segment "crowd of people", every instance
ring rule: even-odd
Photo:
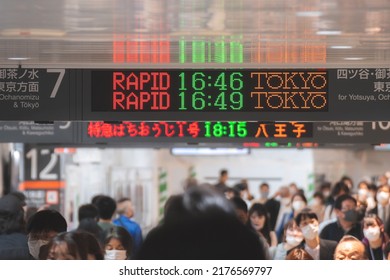
[[[69,231],[67,222],[61,213],[53,209],[47,208],[37,209],[37,211],[29,216],[26,215],[26,204],[23,193],[17,192],[5,195],[0,200],[0,259],[17,260],[48,260],[124,260],[134,258],[143,241],[141,226],[131,219],[134,213],[131,201],[127,198],[116,201],[111,197],[103,195],[98,195],[93,198],[91,203],[80,206],[78,210],[79,223],[77,229]]]
[[[248,183],[244,180],[231,187],[226,184],[228,177],[228,170],[222,170],[217,185],[198,185],[193,183],[181,194],[171,196],[166,202],[164,216],[160,223],[144,236],[139,224],[133,220],[134,212],[130,198],[123,198],[117,201],[106,195],[95,195],[90,203],[79,206],[78,213],[79,222],[77,229],[69,230],[67,222],[60,212],[52,209],[40,209],[33,213],[25,210],[27,206],[23,194],[19,192],[10,193],[0,198],[0,259],[81,260],[182,259],[217,259],[334,260],[390,260],[390,245],[388,237],[390,233],[390,190],[387,177],[381,176],[377,185],[362,180],[355,188],[352,179],[345,177],[335,184],[323,183],[310,198],[295,183],[281,188],[271,196],[268,183],[260,183],[258,200],[249,190]]]

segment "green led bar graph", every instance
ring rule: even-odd
[[[219,63],[243,63],[244,57],[244,50],[243,43],[241,43],[241,36],[238,37],[234,37],[235,41],[232,41],[232,38],[222,38],[213,42],[203,39],[199,39],[187,40],[183,38],[179,41],[179,63],[213,63],[211,62]]]

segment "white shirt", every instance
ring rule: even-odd
[[[320,254],[320,245],[318,244],[314,249],[310,248],[307,244],[305,244],[305,248],[304,248],[306,252],[310,254],[313,258],[315,260],[319,260]]]
[[[390,213],[389,209],[390,205],[388,204],[384,207],[380,204],[378,204],[378,216],[382,221],[386,228],[387,226],[387,221],[389,221],[389,217]],[[385,214],[387,215],[384,215]]]

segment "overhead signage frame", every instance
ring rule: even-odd
[[[328,69],[264,69],[260,68],[246,69],[44,69],[4,68],[0,71],[0,120],[49,121],[238,121],[384,121],[390,120],[390,68]]]

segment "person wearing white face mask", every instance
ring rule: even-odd
[[[105,245],[105,251],[104,260],[123,260],[130,259],[133,249],[133,240],[131,236],[125,228],[118,226],[114,226],[116,227],[111,228],[108,233],[106,238]]]
[[[333,258],[335,249],[337,245],[337,242],[329,240],[321,239],[318,231],[319,225],[317,216],[312,210],[308,209],[304,209],[296,216],[295,220],[302,232],[304,240],[298,247],[302,248],[312,256],[314,260],[332,260]]]
[[[27,223],[28,245],[30,253],[34,259],[40,259],[40,253],[44,254],[47,252],[42,252],[48,249],[46,245],[48,244],[51,239],[59,233],[66,232],[67,228],[67,223],[65,219],[58,211],[46,209],[46,210],[39,211],[30,217]]]
[[[366,208],[367,213],[373,209],[377,206],[377,203],[375,199],[376,194],[377,190],[377,188],[375,184],[369,184],[368,186],[367,203],[367,210]]]
[[[260,199],[253,201],[253,203],[259,203],[263,204],[266,208],[270,216],[270,224],[271,230],[275,230],[275,228],[277,220],[281,206],[281,202],[269,196],[270,192],[270,187],[268,183],[264,182],[262,183],[261,183],[259,187],[260,195]],[[288,203],[290,203],[290,199],[288,197]]]
[[[302,210],[307,206],[307,201],[306,197],[302,194],[300,193],[296,193],[296,194],[292,196],[291,203],[291,208],[290,212],[288,212],[284,213],[278,226],[276,232],[278,239],[279,243],[282,239],[283,229],[285,224],[290,220],[297,216],[300,212]]]
[[[309,204],[310,209],[312,209],[316,214],[318,218],[319,223],[321,223],[323,220],[325,212],[325,199],[322,193],[320,192],[316,192],[313,194],[313,198]]]
[[[273,257],[274,260],[282,260],[286,259],[287,251],[289,251],[300,244],[303,240],[303,236],[301,231],[299,227],[296,225],[295,220],[291,219],[285,226],[284,231],[284,238],[283,242],[279,243],[275,250]]]
[[[374,214],[371,214],[364,218],[363,225],[363,229],[364,237],[362,241],[365,246],[366,254],[370,260],[382,260],[388,258],[385,256],[384,249],[388,241],[388,237],[384,232],[384,227],[383,223],[379,217]]]
[[[383,186],[379,187],[376,194],[377,206],[368,212],[368,214],[374,214],[378,216],[383,222],[384,226],[384,230],[390,237],[390,187],[387,185],[381,185]]]

